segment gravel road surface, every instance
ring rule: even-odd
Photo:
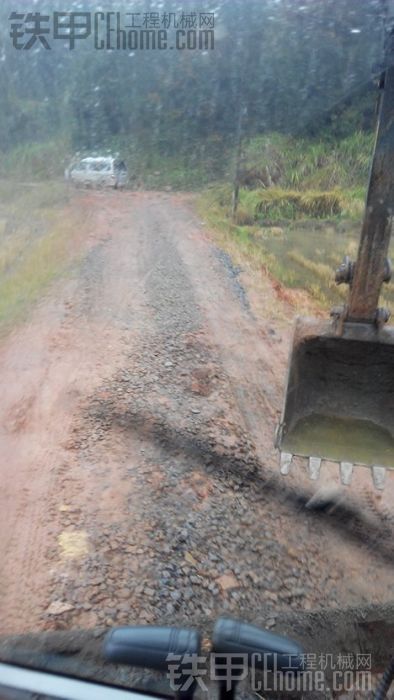
[[[393,600],[393,482],[382,496],[373,491],[368,474],[356,475],[354,486],[337,502],[312,510],[305,506],[321,485],[309,481],[299,466],[289,478],[280,477],[272,439],[280,410],[294,308],[280,298],[270,277],[239,269],[227,252],[218,249],[211,234],[195,212],[191,195],[164,193],[75,192],[74,198],[88,213],[88,231],[71,275],[55,283],[27,321],[4,340],[0,348],[1,422],[0,561],[0,631],[7,634],[141,623],[201,624],[227,612],[251,621],[270,610],[272,628],[278,612]],[[328,469],[325,484],[330,487],[333,471]]]

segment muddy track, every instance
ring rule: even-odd
[[[211,620],[225,611],[253,621],[259,608],[271,611],[273,624],[278,611],[393,600],[393,524],[392,486],[379,498],[364,475],[356,476],[352,494],[312,512],[305,507],[317,487],[300,470],[284,481],[279,476],[271,438],[279,415],[293,310],[277,299],[269,277],[256,284],[252,273],[236,269],[228,255],[218,249],[193,210],[192,200],[186,196],[151,193],[75,194],[90,213],[91,228],[81,261],[70,280],[55,284],[27,323],[4,342],[0,355],[2,448],[1,537],[0,629],[3,633],[105,626],[129,622],[195,622]],[[332,470],[327,470],[326,484],[332,484]]]

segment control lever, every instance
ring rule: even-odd
[[[116,663],[126,664],[130,666],[147,668],[159,671],[168,671],[169,665],[168,655],[172,653],[182,656],[194,654],[199,655],[201,646],[201,638],[199,633],[193,629],[172,627],[136,626],[128,626],[115,628],[109,632],[104,641],[104,655],[106,660]],[[186,690],[177,692],[177,697],[182,700],[191,700],[196,687],[196,681],[194,680]],[[181,688],[188,679],[190,683],[190,659],[189,661],[189,670],[185,670],[185,674],[177,679],[177,683]],[[179,664],[179,672],[182,673],[182,658]]]
[[[248,665],[254,664],[254,668],[266,671],[300,673],[303,669],[303,649],[299,644],[282,636],[277,635],[252,625],[229,618],[220,618],[214,628],[212,642],[212,652],[216,654],[226,654],[234,657],[234,661],[241,656],[247,655]],[[234,698],[237,680],[234,680],[234,670],[235,662],[232,666],[231,680],[225,677],[229,667],[226,658],[223,658],[223,679],[219,681],[220,689],[220,700],[230,700]],[[220,676],[220,658],[215,658],[215,665],[217,676]],[[241,680],[242,672],[241,668],[238,674]]]

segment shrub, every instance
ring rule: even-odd
[[[278,188],[270,188],[259,193],[259,200],[256,206],[256,213],[273,219],[278,218],[288,218],[293,219],[305,216],[316,218],[323,218],[341,214],[344,206],[343,198],[339,190],[323,191],[303,191],[289,190]]]

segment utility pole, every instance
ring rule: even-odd
[[[243,158],[243,151],[244,123],[247,113],[247,109],[241,102],[238,117],[237,132],[236,141],[237,145],[236,150],[236,158],[232,199],[232,219],[235,219],[239,201],[240,177]]]

